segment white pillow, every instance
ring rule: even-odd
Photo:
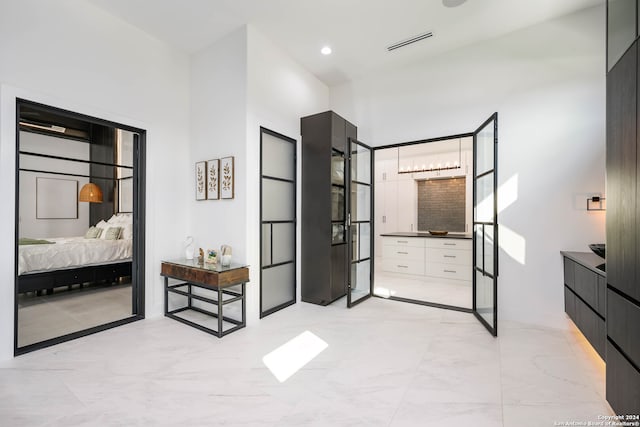
[[[109,228],[109,224],[103,220],[101,220],[101,221],[97,223],[95,227],[98,228],[102,229],[102,231],[99,237],[97,238],[101,239],[105,239],[106,234],[106,230]]]
[[[116,240],[120,239],[122,231],[122,227],[116,226],[114,227],[109,227],[106,232],[105,235],[105,240]]]
[[[122,234],[121,232],[120,238],[123,239],[132,239],[133,235],[133,233],[132,224],[125,224],[123,227]]]
[[[130,213],[117,213],[119,214],[114,214],[108,221],[109,224],[114,224],[119,225],[128,224],[132,223],[132,214]]]

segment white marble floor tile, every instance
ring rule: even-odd
[[[0,364],[0,425],[17,426],[351,426],[544,426],[555,420],[588,420],[610,411],[603,396],[604,380],[602,365],[591,356],[575,330],[564,331],[504,322],[497,340],[470,314],[373,298],[349,310],[342,300],[324,308],[301,302],[221,339],[167,318],[147,319],[15,358]],[[284,382],[280,382],[262,361],[264,356],[307,330],[329,345]]]

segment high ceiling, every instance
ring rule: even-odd
[[[443,0],[163,0],[86,0],[150,34],[174,46],[191,53],[197,52],[231,31],[245,24],[250,24],[284,50],[293,58],[327,84],[331,86],[374,72],[402,67],[426,57],[501,35],[547,20],[590,7],[604,4],[604,0],[469,0],[456,8],[444,7]],[[433,32],[433,37],[391,52],[386,51],[387,46],[428,31]],[[327,56],[319,54],[323,45],[331,45],[334,54]],[[444,3],[460,3],[460,0],[444,0]]]

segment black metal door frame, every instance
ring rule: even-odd
[[[260,131],[260,219],[260,308],[260,319],[296,303],[297,299],[297,143],[295,139],[289,137],[261,126]],[[294,215],[292,220],[284,220],[280,221],[264,220],[262,207],[263,189],[262,183],[263,179],[267,179],[291,183],[294,187],[293,196]],[[263,175],[263,135],[265,133],[286,142],[292,143],[293,147],[293,180],[288,180],[280,178]],[[263,305],[263,270],[280,266],[292,263],[294,267],[293,298],[275,307],[264,310]],[[294,228],[293,241],[293,260],[290,261],[273,264],[273,224],[292,224]],[[263,243],[263,233],[262,229],[265,224],[271,227],[270,255],[271,259],[266,264],[262,254]]]
[[[473,264],[472,289],[473,296],[472,305],[473,314],[487,329],[493,336],[497,336],[498,330],[497,324],[498,312],[498,308],[497,304],[498,300],[497,286],[499,273],[498,266],[498,221],[497,202],[498,196],[497,192],[498,156],[498,113],[494,112],[473,134],[473,211],[472,232],[473,250],[472,254]],[[477,180],[490,174],[493,174],[493,219],[489,222],[476,220],[477,202]],[[493,122],[493,168],[478,174],[477,163],[477,137],[480,132],[488,126]],[[478,273],[490,278],[493,283],[493,324],[491,324],[477,311],[477,285],[476,274]],[[493,242],[492,273],[486,272],[485,259],[485,226],[493,226]],[[476,226],[480,227],[482,231],[482,266],[477,266],[477,237]]]
[[[32,101],[16,98],[16,120],[15,124],[16,140],[15,171],[15,223],[14,308],[14,356],[20,355],[106,330],[145,318],[145,229],[146,195],[146,130],[47,105]],[[19,220],[20,166],[20,128],[21,106],[27,106],[82,121],[129,131],[137,135],[134,139],[133,177],[134,181],[133,243],[132,278],[132,315],[126,318],[45,340],[18,348],[18,260]],[[89,164],[98,162],[84,161]],[[53,158],[57,156],[47,156]]]
[[[347,148],[348,157],[346,160],[345,184],[347,189],[345,197],[345,204],[347,207],[347,222],[346,226],[348,266],[347,279],[347,307],[350,308],[368,299],[373,295],[374,283],[374,258],[373,254],[374,246],[374,223],[373,219],[374,197],[374,151],[370,146],[348,137]],[[353,221],[351,217],[351,186],[352,182],[361,185],[370,187],[370,194],[369,221]],[[351,172],[351,165],[352,157],[355,152],[351,144],[359,145],[369,150],[370,156],[369,168],[370,172],[370,182],[366,183],[357,181],[352,181]],[[364,261],[369,261],[370,268],[369,275],[369,294],[353,302],[351,297],[352,283],[352,268],[353,264],[358,264]],[[369,258],[353,260],[353,248],[352,231],[351,227],[355,224],[358,228],[357,239],[358,237],[358,249],[361,249],[360,238],[361,238],[360,227],[361,223],[369,223],[370,227],[369,248]]]

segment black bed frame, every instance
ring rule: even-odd
[[[52,293],[53,288],[100,281],[105,281],[115,282],[118,278],[132,276],[132,263],[129,259],[128,261],[98,265],[86,266],[28,274],[18,276],[18,293],[37,292],[47,290],[47,293]]]

